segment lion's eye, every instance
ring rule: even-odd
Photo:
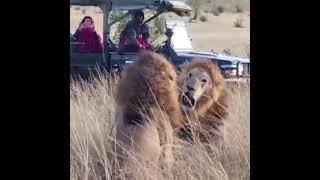
[[[171,76],[169,76],[169,78],[172,82],[173,81],[173,77]]]
[[[207,82],[207,80],[205,79],[203,79],[202,82]]]
[[[189,73],[189,77],[192,77],[192,73]]]

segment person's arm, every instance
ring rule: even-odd
[[[96,41],[102,46],[103,46],[103,41],[102,43],[101,36],[96,32],[94,32],[96,37]]]
[[[77,41],[79,37],[79,35],[82,29],[83,29],[83,25],[81,23],[78,28],[76,30],[74,34],[75,35],[73,35],[76,40]]]
[[[149,43],[150,32],[149,31],[149,26],[147,24],[143,24],[143,31],[142,36],[143,40],[147,43]]]
[[[73,36],[75,39],[77,41],[79,37],[80,31],[78,28],[73,35]]]
[[[100,52],[104,51],[103,50],[104,44],[103,43],[100,35],[98,35],[99,51]]]
[[[122,30],[120,34],[120,38],[122,38],[127,35],[128,30],[131,28],[131,22],[128,22],[123,30]]]
[[[123,29],[120,34],[119,38],[119,42],[121,42],[121,38],[122,40],[125,36],[125,29]]]

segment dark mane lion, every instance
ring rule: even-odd
[[[172,153],[173,133],[172,128],[176,128],[182,124],[182,115],[179,107],[178,96],[178,89],[176,85],[176,79],[177,77],[175,69],[162,55],[147,51],[144,51],[139,53],[133,63],[126,68],[123,75],[118,84],[116,98],[116,120],[117,125],[116,130],[116,140],[121,143],[122,147],[118,145],[116,152],[119,156],[117,159],[121,167],[128,161],[126,153],[123,147],[132,149],[136,153],[146,161],[157,161],[162,158],[168,162],[173,161]]]

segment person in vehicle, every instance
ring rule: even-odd
[[[119,45],[120,45],[120,48],[121,52],[124,51],[136,52],[142,49],[150,49],[150,45],[144,42],[144,41],[141,36],[137,36],[137,34],[135,30],[134,29],[130,29],[129,31],[129,35],[122,38],[122,40]]]
[[[134,29],[130,29],[128,33],[129,33],[128,36],[124,36],[121,41],[120,44],[120,46],[127,46],[131,47],[136,46],[143,49],[149,49],[150,47],[150,45],[146,43],[145,42],[142,38],[142,37],[137,35],[136,31]]]
[[[120,42],[122,42],[125,37],[129,35],[132,29],[136,30],[137,36],[142,38],[144,42],[150,46],[149,41],[150,34],[149,30],[149,26],[145,23],[144,22],[144,15],[143,11],[139,10],[134,13],[134,15],[132,21],[128,22],[128,23],[120,35]]]
[[[162,55],[166,56],[167,59],[170,60],[170,56],[172,51],[173,51],[171,47],[171,41],[173,34],[173,33],[172,29],[170,29],[168,28],[165,33],[165,34],[167,38],[167,40],[163,42],[163,43],[157,51],[159,53],[164,54]]]
[[[99,35],[95,30],[94,22],[93,19],[89,16],[85,16],[80,23],[79,26],[73,36],[75,39],[79,44],[76,44],[76,50],[77,52],[90,53],[95,53],[102,52],[102,43],[101,38]]]

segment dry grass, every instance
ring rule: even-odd
[[[231,106],[230,110],[231,116],[226,120],[224,149],[220,150],[212,143],[206,145],[198,142],[191,144],[177,140],[175,145],[174,152],[175,161],[172,169],[162,170],[159,164],[152,164],[147,166],[135,159],[131,160],[134,166],[127,170],[132,172],[134,179],[170,179],[185,180],[183,179],[237,180],[250,179],[249,173],[250,169],[250,95],[249,84],[233,88]],[[83,179],[101,179],[101,176],[105,176],[105,179],[110,179],[110,174],[113,169],[110,165],[109,156],[112,152],[111,142],[114,136],[114,126],[115,104],[114,97],[116,80],[112,80],[106,78],[95,79],[92,83],[80,82],[72,82],[70,85],[70,148],[71,152],[70,157],[70,180]]]
[[[235,8],[236,13],[242,13],[243,12],[243,8],[239,5],[236,5]]]

